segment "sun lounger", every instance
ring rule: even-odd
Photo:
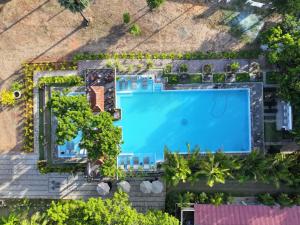
[[[149,170],[150,168],[150,162],[149,157],[144,157],[143,164],[144,162],[144,170]]]
[[[133,168],[134,170],[138,170],[139,168],[139,158],[137,157],[133,157]]]

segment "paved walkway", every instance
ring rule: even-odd
[[[17,198],[32,198],[55,199],[79,199],[81,198],[86,199],[92,197],[99,197],[96,191],[96,187],[97,183],[88,183],[82,174],[74,175],[53,173],[44,175],[39,173],[37,166],[38,154],[25,154],[11,155],[5,154],[7,155],[0,155],[0,199]],[[139,185],[143,178],[137,178],[134,180],[130,179],[128,180],[131,185],[130,199],[134,207],[143,212],[150,208],[163,209],[165,202],[165,191],[160,194],[144,194],[139,191]],[[113,186],[112,192],[116,190],[115,184]]]

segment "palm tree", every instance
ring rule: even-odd
[[[162,166],[164,170],[164,178],[166,181],[168,185],[176,185],[180,182],[186,182],[187,179],[191,173],[191,171],[189,167],[188,162],[184,157],[184,156],[177,153],[171,153],[166,147],[165,149],[165,161]]]
[[[207,181],[207,185],[210,187],[213,187],[215,183],[220,183],[224,184],[227,177],[229,177],[233,178],[233,177],[230,171],[230,168],[224,168],[219,161],[216,160],[216,155],[211,153],[207,153],[205,157],[203,157],[200,161],[200,167],[201,169],[193,174],[190,180],[192,182],[197,180],[201,178],[201,177],[205,177]]]
[[[83,14],[82,11],[89,6],[91,0],[58,0],[59,4],[74,13],[78,13],[79,12],[83,18],[86,25],[88,25],[89,21]]]

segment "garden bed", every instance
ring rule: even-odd
[[[243,73],[236,73],[236,82],[248,82],[250,81],[250,77],[249,73],[245,72],[241,72]]]
[[[225,81],[226,76],[225,73],[217,73],[213,74],[213,82],[216,83],[224,83]]]
[[[278,84],[279,82],[279,78],[280,74],[279,72],[271,71],[270,72],[266,72],[266,83],[269,84]]]

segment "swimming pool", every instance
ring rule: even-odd
[[[170,150],[185,153],[187,142],[192,147],[198,145],[203,152],[209,150],[213,152],[219,149],[229,153],[245,153],[251,151],[250,98],[248,89],[211,89],[207,90],[167,90],[147,92],[117,92],[117,102],[118,106],[122,111],[122,120],[115,122],[115,125],[122,127],[123,137],[122,154],[132,156],[141,154],[151,156],[151,161],[158,161],[163,160],[163,154],[164,146],[167,146]]]

